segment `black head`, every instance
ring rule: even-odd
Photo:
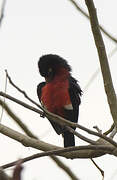
[[[55,74],[59,68],[64,68],[68,70],[70,73],[71,69],[71,68],[68,64],[66,60],[59,56],[58,55],[48,54],[49,55],[45,55],[41,57],[40,58],[38,63],[39,71],[41,75],[41,76],[46,77],[44,78],[50,77],[52,78]]]

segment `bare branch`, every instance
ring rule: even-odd
[[[114,123],[113,123],[110,129],[103,133],[105,135],[107,135],[112,132],[115,126]]]
[[[43,112],[38,109],[35,108],[17,99],[3,92],[0,92],[0,96],[2,96],[20,105],[21,105],[26,108],[38,113],[41,115],[43,115]]]
[[[92,158],[91,160],[96,167],[100,172],[104,180],[104,172],[96,163]]]
[[[25,146],[27,147],[31,147],[44,151],[54,151],[54,153],[50,155],[57,155],[68,158],[72,159],[77,158],[91,158],[98,157],[105,154],[106,153],[112,154],[116,156],[117,156],[117,151],[115,147],[106,142],[106,144],[104,144],[105,142],[103,141],[103,144],[97,145],[91,145],[75,147],[65,148],[61,148],[51,144],[46,143],[42,141],[31,138],[20,133],[16,131],[1,124],[0,127],[0,133],[1,133],[21,143]]]
[[[102,130],[100,130],[98,126],[93,126],[93,128],[97,130],[98,133],[102,134]]]
[[[116,147],[117,147],[117,143],[110,138],[104,135],[91,130],[76,123],[71,122],[63,118],[48,111],[44,109],[45,113],[45,116],[49,119],[50,119],[55,122],[63,126],[66,126],[75,127],[87,132],[88,133],[99,137],[104,139]],[[0,96],[3,96],[23,106],[27,108],[40,114],[41,112],[42,114],[42,112],[35,108],[31,106],[30,106],[23,102],[14,98],[13,97],[6,94],[2,92],[0,92]]]
[[[37,137],[30,132],[32,131],[29,131],[29,130],[25,124],[18,118],[8,106],[6,103],[4,103],[0,98],[0,103],[1,107],[3,105],[4,108],[8,115],[17,123],[20,127],[29,137],[35,138]]]
[[[19,117],[18,119],[18,115],[17,117],[13,112],[4,101],[3,103],[1,99],[0,102],[1,106],[3,105],[4,107],[4,108],[8,114],[20,127],[28,136],[33,138],[38,139],[27,127],[20,119]],[[61,160],[60,161],[58,157],[53,156],[49,157],[58,165],[58,167],[65,171],[65,173],[71,177],[72,179],[73,180],[78,180],[78,179],[68,166],[66,166]],[[2,104],[4,103],[4,105]]]
[[[99,25],[95,8],[93,1],[94,0],[85,0],[87,7],[89,11],[90,16],[90,20],[93,34],[94,36],[95,42],[97,49],[99,57],[101,69],[103,77],[105,91],[107,96],[108,101],[110,109],[113,119],[114,122],[117,128],[117,100],[115,91],[113,85],[110,70],[107,57],[105,48],[103,40],[100,32]]]
[[[8,78],[11,85],[16,88],[19,92],[23,94],[24,96],[25,97],[31,102],[34,104],[39,108],[43,110],[43,108],[33,100],[27,95],[25,91],[21,90],[18,86],[15,85],[11,79],[11,78],[8,74],[7,70],[5,70],[7,78]]]
[[[6,0],[3,0],[2,3],[2,5],[0,11],[0,26],[1,26],[3,19],[4,15],[4,11],[6,3]]]
[[[72,180],[81,180],[77,177],[76,176],[71,169],[72,168],[70,168],[67,166],[61,161],[56,157],[55,156],[51,156],[54,160],[55,162],[56,160],[56,165],[57,163],[58,167],[61,167],[67,174],[68,175],[70,176]]]
[[[117,130],[115,126],[111,133],[109,137],[113,139],[117,132]]]
[[[98,143],[84,136],[77,132],[73,129],[71,127],[67,127],[65,128],[76,136],[85,141],[93,145],[99,144]]]
[[[48,156],[57,155],[61,155],[62,153],[64,157],[65,153],[67,154],[67,152],[75,151],[86,150],[94,150],[98,151],[99,150],[110,151],[114,148],[108,146],[102,145],[97,146],[93,145],[89,145],[87,146],[72,147],[64,148],[60,149],[62,148],[60,148],[56,150],[53,150],[45,152],[35,154],[22,159],[21,158],[22,163],[32,160],[36,159],[37,158]],[[14,161],[14,162],[1,166],[1,168],[5,169],[13,166],[17,164],[18,162],[19,161]],[[71,158],[72,160],[72,157]]]
[[[83,92],[87,91],[88,88],[96,78],[99,73],[100,71],[101,73],[100,68],[96,68],[98,69],[93,73],[91,77],[88,81],[84,88],[83,87]],[[117,50],[117,46],[108,54],[108,58],[111,58]]]
[[[3,102],[2,111],[0,117],[0,124],[2,121],[2,119],[4,111],[5,98],[4,96]],[[5,86],[4,91],[6,94],[7,86],[7,77],[6,75],[5,82]]]
[[[86,17],[89,21],[90,18],[88,14],[81,8],[79,4],[74,1],[76,0],[70,0],[71,2],[80,13],[84,15],[84,17]],[[117,39],[114,37],[109,33],[100,25],[99,26],[100,30],[110,39],[115,43],[117,43]]]
[[[103,134],[98,133],[89,129],[82,126],[78,124],[77,127],[89,133],[90,134],[97,136],[105,140],[110,143],[116,147],[117,147],[117,143]],[[111,142],[111,140],[112,140],[112,141]]]
[[[56,159],[57,161],[56,160],[57,165],[63,169],[67,174],[67,176],[68,174],[70,178],[71,176],[72,180],[78,180],[80,179],[76,177],[71,170],[72,169],[70,169],[58,159]],[[21,159],[22,163],[22,164],[28,161],[33,160],[37,158],[43,157],[47,155],[47,157],[49,152],[45,153],[39,153],[25,158]],[[2,166],[4,168],[2,169],[6,169],[14,166],[19,162],[17,161],[15,161],[10,163],[9,163]],[[54,155],[53,157],[55,157]]]

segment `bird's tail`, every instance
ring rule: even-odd
[[[63,134],[64,140],[64,147],[76,146],[75,145],[75,139],[74,135],[70,132],[69,131],[65,131]]]

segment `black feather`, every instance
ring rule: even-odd
[[[73,108],[73,110],[70,110],[64,109],[65,118],[70,121],[76,123],[78,122],[79,110],[79,106],[81,102],[80,95],[81,97],[82,91],[79,85],[78,84],[76,79],[71,76],[69,78],[69,93]],[[67,131],[63,132],[64,140],[64,147],[75,146],[75,139],[74,135],[70,132],[66,130]],[[74,130],[76,129],[74,128],[73,128]]]
[[[56,70],[62,67],[63,67],[69,71],[70,73],[71,69],[70,65],[68,65],[67,61],[61,57],[57,55],[49,54],[47,55],[45,55],[41,57],[40,58],[38,62],[39,71],[41,75],[41,76],[46,77],[48,76],[48,72],[49,68],[52,68],[54,74],[55,72],[56,74]]]
[[[45,86],[46,82],[40,82],[42,83],[38,84],[37,89],[37,93],[40,103],[41,101],[42,88]]]

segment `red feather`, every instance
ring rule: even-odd
[[[42,90],[42,95],[41,99],[44,105],[48,110],[49,111],[53,113],[57,114],[64,117],[63,107],[66,105],[71,104],[71,102],[68,89],[69,87],[68,76],[69,78],[69,72],[64,68],[62,68],[57,71],[55,76],[53,80],[45,85]]]

